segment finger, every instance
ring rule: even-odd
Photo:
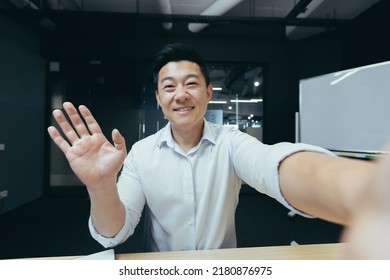
[[[79,139],[79,137],[75,130],[74,129],[70,124],[62,111],[57,109],[53,111],[53,116],[56,121],[60,127],[62,131],[70,143],[74,143],[75,141]]]
[[[64,102],[63,106],[75,130],[79,136],[80,137],[82,137],[84,135],[88,135],[90,134],[79,113],[72,103],[68,102]]]
[[[96,133],[102,133],[101,129],[99,125],[88,108],[86,106],[82,105],[79,106],[80,113],[84,119],[89,131],[90,131],[91,134]]]
[[[62,151],[65,155],[70,147],[69,143],[63,138],[59,132],[54,126],[50,126],[47,130],[51,138],[55,143]]]
[[[112,138],[114,145],[117,150],[125,150],[126,152],[126,146],[124,137],[123,137],[117,129],[114,129],[112,132]]]

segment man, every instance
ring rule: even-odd
[[[105,138],[90,111],[84,106],[79,106],[79,112],[69,101],[62,104],[70,120],[70,124],[61,110],[54,110],[53,115],[64,134],[64,139],[55,127],[48,127],[49,135],[65,154],[74,172],[86,186],[91,200],[91,214],[89,225],[93,237],[105,247],[112,247],[124,241],[132,234],[140,219],[142,211],[146,204],[150,218],[150,246],[153,251],[209,249],[235,247],[236,243],[234,214],[236,209],[241,182],[244,181],[257,190],[276,199],[288,208],[302,215],[313,216],[346,225],[351,223],[355,210],[359,208],[360,196],[367,184],[375,165],[367,162],[337,157],[322,148],[303,144],[281,143],[274,145],[265,145],[254,138],[233,128],[208,123],[204,118],[212,92],[205,64],[195,51],[182,44],[172,44],[167,46],[156,56],[154,70],[156,86],[155,96],[165,116],[169,121],[168,125],[156,133],[136,143],[127,155],[125,140],[115,128],[112,133],[113,145]],[[123,163],[123,168],[117,182],[116,180]]]

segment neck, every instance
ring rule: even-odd
[[[172,127],[172,133],[173,137],[177,143],[185,153],[187,153],[194,147],[198,144],[201,139],[203,132],[203,128],[204,124],[202,121],[202,124],[196,127],[180,128]]]

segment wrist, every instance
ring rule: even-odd
[[[116,177],[110,177],[106,176],[108,177],[103,178],[94,184],[92,185],[87,185],[87,190],[91,198],[96,196],[99,197],[106,197],[111,194],[113,193],[117,193],[116,181]]]

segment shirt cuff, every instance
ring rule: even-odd
[[[126,211],[125,222],[121,230],[113,237],[106,237],[100,234],[95,228],[92,222],[91,217],[89,217],[88,224],[89,229],[92,236],[96,241],[100,243],[103,247],[107,248],[111,248],[127,240],[131,233],[130,230],[130,214],[129,216],[126,209]]]
[[[290,205],[283,195],[281,191],[279,177],[279,167],[282,161],[289,156],[298,152],[316,152],[336,156],[335,154],[330,151],[323,148],[307,144],[298,143],[290,145],[286,145],[284,146],[281,142],[281,148],[277,153],[275,162],[269,167],[273,169],[271,171],[272,173],[270,185],[278,187],[272,189],[276,191],[271,195],[283,205],[294,213],[298,214],[307,218],[316,218],[313,216],[308,214],[301,211]]]

